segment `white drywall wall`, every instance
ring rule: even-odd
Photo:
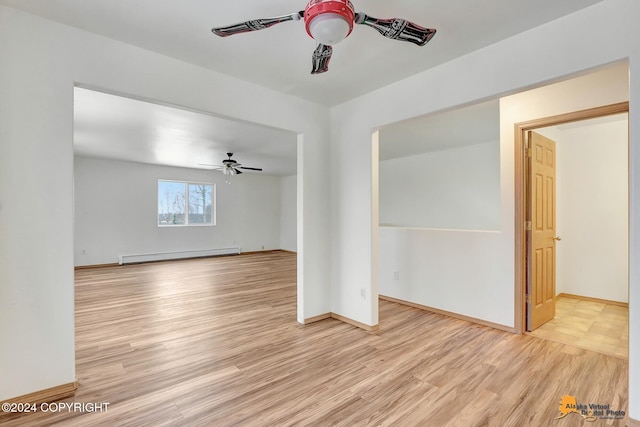
[[[280,192],[280,199],[281,203],[280,212],[280,248],[284,250],[295,252],[297,251],[296,221],[297,203],[297,193],[296,184],[297,178],[294,174],[294,176],[281,177]]]
[[[380,198],[379,211],[381,225],[421,228],[486,230],[498,230],[500,222],[500,209],[499,142],[495,141],[450,149],[433,151],[417,155],[381,161],[379,173]]]
[[[74,251],[75,265],[92,265],[118,262],[118,255],[157,253],[239,247],[242,252],[280,249],[280,177],[246,173],[232,178],[231,184],[225,183],[223,174],[211,171],[163,166],[75,156],[74,165],[75,238]],[[175,227],[157,227],[157,183],[158,179],[210,183],[215,185],[216,197],[216,226]]]

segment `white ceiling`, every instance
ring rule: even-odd
[[[0,0],[0,4],[24,10],[37,15],[227,74],[325,105],[335,105],[442,63],[482,47],[601,1],[591,0],[353,0],[356,9],[378,18],[400,17],[424,26],[437,29],[437,35],[424,47],[384,38],[373,29],[358,25],[347,39],[335,46],[329,72],[313,76],[309,75],[315,42],[306,33],[302,21],[283,23],[257,33],[240,34],[226,38],[215,37],[209,29],[252,19],[277,16],[303,10],[306,0],[237,0],[225,2],[202,0]]]
[[[210,32],[211,27],[227,25],[250,19],[277,16],[304,9],[305,0],[237,0],[226,3],[200,0],[0,0],[0,4],[16,8],[56,21],[204,67],[318,103],[333,106],[505,38],[593,4],[602,0],[395,0],[354,0],[355,8],[377,18],[400,17],[439,31],[425,47],[384,38],[371,28],[357,26],[349,37],[335,47],[329,73],[309,75],[315,42],[307,36],[302,21],[284,23],[260,32],[220,38]],[[262,167],[267,175],[295,175],[296,137],[290,132],[214,117],[212,115],[76,88],[75,143],[76,154],[195,168],[201,163],[219,164],[231,150],[235,159],[246,166]],[[404,156],[426,151],[470,143],[458,123],[474,123],[474,141],[485,142],[498,124],[496,101],[440,115],[406,121],[381,130],[381,159]]]
[[[113,95],[77,87],[74,92],[74,151],[77,155],[192,168],[202,168],[201,164],[219,165],[229,152],[234,153],[234,159],[244,166],[263,168],[263,174],[283,176],[296,174],[296,133],[259,125],[223,119],[212,115]]]
[[[499,99],[490,101],[448,111],[410,119],[380,128],[379,160],[385,160],[428,152],[482,143],[492,142],[499,143],[499,128],[500,118]]]

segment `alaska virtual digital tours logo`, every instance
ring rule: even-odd
[[[612,410],[609,404],[601,404],[597,403],[583,404],[578,403],[576,397],[568,395],[565,395],[561,398],[559,407],[560,415],[555,419],[561,419],[567,416],[567,415],[575,413],[584,418],[586,421],[593,422],[599,419],[620,419],[625,417],[625,411],[619,410]]]

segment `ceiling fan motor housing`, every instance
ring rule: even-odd
[[[307,5],[304,12],[304,20],[307,33],[318,42],[328,46],[334,45],[348,36],[352,32],[355,16],[355,10],[350,0],[311,0]]]

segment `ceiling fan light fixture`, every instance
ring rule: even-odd
[[[308,3],[304,13],[304,19],[307,33],[313,38],[320,43],[329,46],[334,45],[346,38],[352,31],[355,17],[355,10],[349,0],[313,0]]]
[[[318,42],[325,45],[330,46],[334,45],[343,40],[349,34],[351,29],[346,20],[339,15],[331,13],[316,16],[309,24],[309,31],[312,37]]]

